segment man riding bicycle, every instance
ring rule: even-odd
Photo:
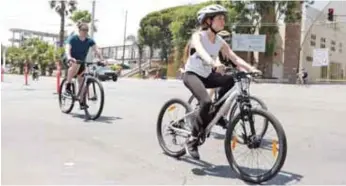
[[[64,61],[68,68],[67,80],[66,91],[67,94],[71,94],[71,83],[74,76],[77,75],[78,83],[81,86],[83,79],[82,75],[85,70],[86,66],[85,64],[85,60],[88,54],[89,49],[91,46],[93,50],[97,55],[101,61],[103,61],[103,57],[100,52],[95,42],[92,38],[88,37],[89,26],[85,23],[78,23],[77,25],[79,33],[72,35],[66,40],[65,45],[66,43],[65,50],[66,60]],[[84,109],[86,103],[80,102],[81,109]]]
[[[210,108],[212,101],[207,91],[207,88],[214,88],[221,87],[219,93],[219,97],[221,97],[235,85],[234,81],[232,76],[223,73],[225,66],[217,59],[220,51],[222,52],[222,56],[233,61],[231,62],[247,71],[258,72],[258,70],[247,63],[233,52],[223,38],[217,35],[217,33],[224,29],[225,21],[227,10],[223,6],[217,5],[209,5],[198,11],[197,16],[198,22],[200,25],[200,29],[192,35],[191,44],[188,57],[185,66],[185,71],[183,79],[184,84],[192,93],[196,97],[200,104],[200,109],[197,118],[197,122],[193,124],[191,137],[189,139],[186,145],[187,153],[195,159],[199,159],[197,138],[201,127],[205,128],[212,118],[209,113]],[[219,107],[218,107],[214,113],[217,113]],[[196,52],[192,52],[193,49]]]

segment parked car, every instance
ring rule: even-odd
[[[117,72],[111,69],[110,67],[106,66],[97,66],[95,70],[95,75],[100,81],[113,80],[115,82],[117,81],[118,77]]]

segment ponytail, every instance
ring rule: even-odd
[[[191,47],[190,49],[191,42],[191,38],[187,43],[184,49],[183,60],[183,64],[185,64],[188,59],[188,58],[191,54]],[[193,33],[204,30],[208,29],[208,26],[205,24],[201,24],[203,25],[200,25],[197,29],[193,30]]]
[[[191,41],[189,40],[186,45],[184,49],[183,60],[183,64],[185,64],[187,62],[188,58],[190,55],[190,45]]]

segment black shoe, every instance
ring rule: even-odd
[[[83,110],[88,108],[88,107],[84,102],[80,102],[80,110]]]
[[[223,129],[227,129],[227,124],[226,120],[222,117],[221,117],[218,122],[217,125],[221,126]]]
[[[196,137],[190,137],[189,141],[186,144],[186,152],[194,159],[199,160],[200,158],[198,150],[197,139]]]

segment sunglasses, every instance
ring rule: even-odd
[[[80,31],[83,31],[88,32],[90,30],[88,29],[80,29]]]

